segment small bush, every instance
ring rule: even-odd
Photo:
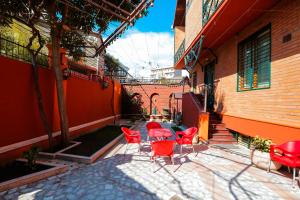
[[[266,153],[270,152],[270,146],[272,142],[270,139],[267,139],[261,138],[258,136],[257,136],[251,141],[251,145],[254,149],[259,150],[263,152],[268,152]]]
[[[27,160],[27,164],[30,170],[34,170],[36,167],[36,161],[38,154],[40,150],[39,147],[35,146],[33,146],[27,151],[23,152],[22,157],[26,159]]]

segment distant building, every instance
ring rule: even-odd
[[[86,47],[85,52],[87,56],[83,60],[85,64],[91,67],[93,67],[97,69],[97,71],[99,71],[103,70],[104,66],[104,53],[106,52],[102,52],[98,55],[94,57],[89,57],[92,56],[96,53],[95,49],[91,48],[87,48]],[[88,45],[99,46],[103,43],[103,39],[102,38],[99,34],[91,33],[90,35],[86,37],[86,41]]]
[[[176,70],[172,67],[169,67],[165,68],[161,68],[155,69],[151,69],[151,75],[150,75],[152,79],[158,79],[163,78],[170,79],[174,79],[178,78],[178,79],[182,77],[182,71],[180,70]]]

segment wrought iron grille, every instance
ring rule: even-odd
[[[32,59],[32,58],[26,47],[16,42],[6,38],[1,35],[0,36],[0,55],[2,55],[10,58],[24,61],[29,62],[31,63]],[[39,52],[37,58],[37,64],[43,67],[48,67],[48,55],[43,53]]]
[[[202,3],[202,22],[203,26],[208,22],[211,17],[216,11],[223,2],[225,0],[203,0]]]
[[[185,49],[185,39],[184,39],[178,49],[176,53],[175,52],[174,60],[174,64],[176,64],[180,59],[184,53]]]

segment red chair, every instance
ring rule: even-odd
[[[287,142],[283,144],[279,145],[271,145],[270,148],[270,160],[269,164],[268,173],[270,170],[271,160],[282,164],[289,167],[293,168],[293,182],[292,180],[293,188],[296,178],[296,168],[300,167],[300,141],[290,141],[292,142]]]
[[[141,136],[140,131],[131,130],[125,127],[122,127],[121,129],[124,135],[127,142],[126,147],[126,149],[124,153],[125,156],[128,146],[128,144],[139,144],[139,151],[140,153],[141,145]]]
[[[191,145],[193,149],[194,154],[195,152],[194,147],[192,142],[194,137],[198,130],[196,127],[193,127],[189,128],[184,131],[177,131],[176,134],[176,141],[178,145],[181,145],[181,149],[180,153],[182,154],[182,149],[183,145]]]
[[[152,152],[153,154],[151,158],[152,161],[153,159],[155,163],[155,158],[158,156],[166,156],[170,157],[172,164],[174,164],[173,156],[174,154],[174,145],[175,141],[163,140],[161,141],[155,141],[151,143]]]
[[[146,125],[147,130],[150,131],[148,130],[153,129],[162,128],[160,124],[157,122],[148,122]],[[147,135],[147,143],[149,140],[149,135]]]

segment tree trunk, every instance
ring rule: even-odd
[[[115,88],[114,78],[113,80],[113,75],[111,72],[112,87],[112,95],[111,104],[111,108],[113,113],[114,119],[114,125],[116,122],[115,111],[114,102],[115,90],[114,86]]]
[[[52,132],[49,125],[44,108],[43,103],[41,91],[39,84],[39,79],[38,68],[36,60],[36,55],[33,54],[35,53],[31,53],[32,59],[33,78],[34,80],[34,87],[37,98],[38,107],[39,113],[41,119],[45,130],[48,136],[49,148],[51,149],[53,146],[53,141]]]
[[[56,86],[58,102],[58,106],[60,119],[60,125],[61,131],[62,143],[65,147],[69,142],[69,137],[68,120],[66,106],[64,95],[63,82],[63,76],[62,71],[60,65],[60,59],[61,61],[60,54],[60,41],[61,39],[56,35],[58,34],[53,34],[52,39],[52,65],[55,76],[56,82]]]

